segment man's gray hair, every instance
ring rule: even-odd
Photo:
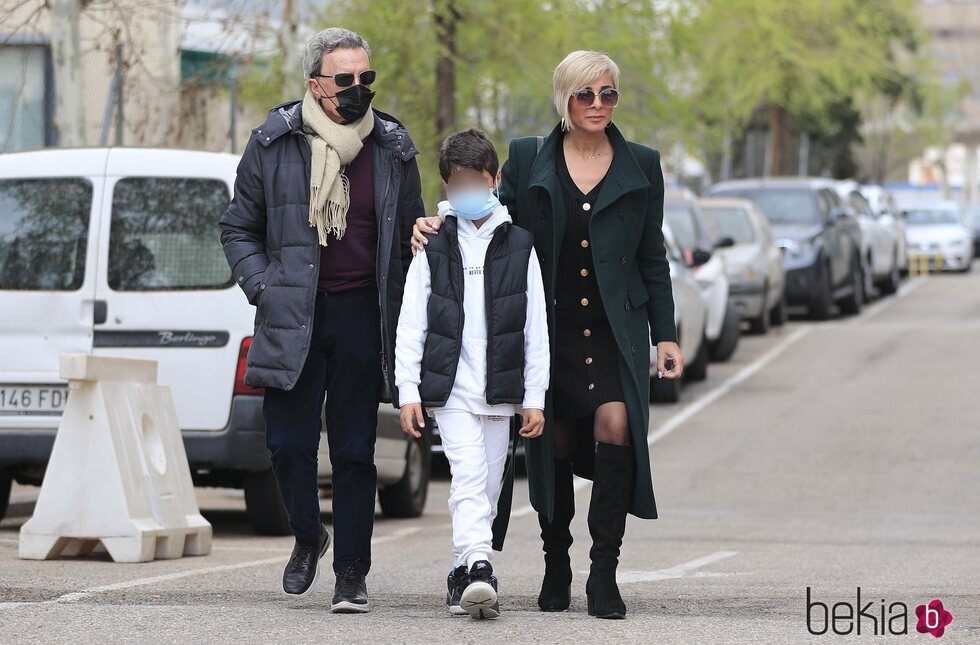
[[[370,59],[371,50],[366,40],[354,32],[344,28],[334,27],[325,29],[314,35],[308,43],[304,57],[303,66],[305,78],[312,78],[320,74],[323,55],[338,49],[350,49],[363,48]]]

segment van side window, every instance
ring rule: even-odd
[[[113,191],[108,266],[108,281],[111,289],[121,291],[193,290],[229,288],[232,284],[231,272],[224,256],[217,232],[218,221],[228,205],[230,198],[226,184],[222,180],[182,178],[130,177],[117,182]]]
[[[71,291],[80,289],[84,281],[86,255],[93,191],[91,183],[84,178],[0,179],[0,290]]]

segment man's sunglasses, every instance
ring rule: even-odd
[[[333,78],[337,87],[349,87],[354,84],[355,74],[351,73],[337,73],[339,74],[329,75],[318,74],[314,77],[323,78]],[[377,75],[376,70],[369,70],[360,73],[358,77],[361,85],[371,85],[375,82]]]
[[[612,88],[607,88],[600,91],[598,94],[602,107],[617,107],[620,97],[620,92]],[[595,103],[596,94],[592,89],[585,89],[574,93],[572,96],[580,107],[586,108],[591,106]]]

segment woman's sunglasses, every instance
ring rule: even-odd
[[[344,88],[354,85],[355,73],[337,73],[339,74],[329,75],[317,74],[316,77],[321,78],[333,78],[337,86]],[[377,75],[376,70],[369,70],[360,73],[358,77],[361,85],[371,85],[375,82]]]
[[[617,106],[620,98],[620,92],[612,88],[607,88],[600,91],[598,94],[602,107],[610,108]],[[572,95],[579,106],[585,108],[590,107],[595,103],[596,93],[590,89],[585,89],[577,92]]]

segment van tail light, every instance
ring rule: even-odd
[[[260,395],[264,394],[264,389],[260,388],[256,388],[246,385],[244,381],[247,357],[252,341],[252,337],[245,337],[242,341],[238,358],[233,392],[237,395]]]

